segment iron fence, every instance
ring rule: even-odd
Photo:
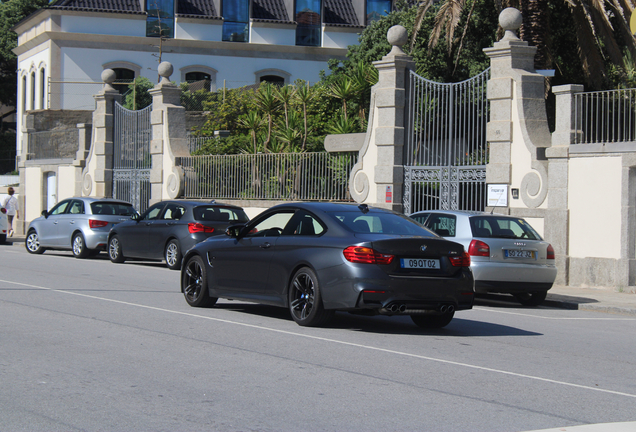
[[[68,158],[75,159],[79,146],[79,135],[77,129],[66,129],[62,130],[57,130],[34,132],[28,132],[27,160],[54,159],[64,159]]]
[[[184,198],[257,199],[280,200],[351,201],[348,189],[349,174],[357,160],[357,153],[336,153],[316,152],[314,153],[250,154],[236,155],[212,155],[194,156],[178,158],[178,162],[184,170],[185,176]]]
[[[573,139],[573,144],[610,143],[626,143],[636,141],[636,89],[621,89],[617,90],[579,93],[574,95],[575,105],[575,128],[577,132]]]

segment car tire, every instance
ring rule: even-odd
[[[28,252],[32,254],[41,254],[46,250],[41,247],[39,240],[38,233],[34,230],[30,230],[27,234],[25,241],[25,247]]]
[[[519,293],[514,294],[514,296],[518,302],[525,306],[537,306],[541,304],[545,300],[547,296],[547,291],[535,291],[537,292]]]
[[[292,317],[297,324],[301,326],[313,327],[323,325],[333,317],[335,311],[325,310],[323,304],[319,285],[317,277],[314,271],[306,267],[298,270],[293,277],[288,290],[288,299],[289,309]]]
[[[165,261],[168,268],[174,270],[179,270],[181,267],[182,256],[180,247],[178,241],[173,239],[169,241],[165,249],[164,256]]]
[[[219,299],[209,296],[207,272],[203,259],[197,255],[192,255],[184,265],[181,274],[181,289],[188,304],[193,307],[212,307]]]
[[[119,239],[117,235],[114,235],[108,239],[108,254],[111,262],[116,263],[123,263],[125,260]]]
[[[439,313],[429,313],[425,314],[411,315],[412,321],[418,326],[422,328],[434,329],[437,328],[442,328],[448,325],[452,320],[454,316],[454,311],[449,312]]]
[[[72,249],[73,255],[77,258],[85,258],[89,256],[90,250],[86,246],[84,236],[80,233],[76,233],[72,239]]]

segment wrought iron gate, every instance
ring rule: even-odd
[[[404,187],[403,204],[405,215],[416,211],[435,209],[484,210],[486,201],[486,188],[485,181],[488,152],[486,133],[489,111],[486,88],[490,73],[488,69],[475,77],[459,83],[437,83],[423,78],[411,71],[409,80],[408,125],[404,155]]]
[[[147,209],[150,197],[150,173],[152,165],[150,152],[151,130],[150,116],[152,105],[138,111],[130,111],[115,101],[114,120],[113,181],[113,197],[130,202],[140,213]]]

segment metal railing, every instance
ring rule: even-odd
[[[78,129],[67,129],[63,130],[58,130],[34,132],[28,132],[27,160],[54,159],[64,159],[68,158],[75,159],[79,146],[79,138]]]
[[[573,144],[610,143],[624,143],[636,141],[636,89],[621,89],[617,90],[581,93],[574,94],[575,106],[575,130],[578,131],[573,139]]]
[[[357,153],[337,153],[318,152],[314,153],[300,153],[225,155],[214,155],[194,156],[177,158],[185,173],[184,198],[258,199],[285,200],[351,201],[348,189],[349,174],[357,159]]]

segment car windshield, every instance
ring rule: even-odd
[[[94,202],[90,204],[91,206],[92,214],[110,215],[133,216],[136,212],[134,208],[131,204],[122,203],[101,202]]]
[[[359,211],[337,211],[328,213],[347,229],[355,233],[371,233],[382,234],[405,235],[412,235],[430,237],[436,236],[432,232],[419,223],[405,216],[394,213],[387,213],[381,212],[364,214]]]
[[[217,222],[228,221],[233,222],[244,223],[250,220],[242,209],[226,207],[212,206],[197,206],[193,211],[194,219],[198,221]]]
[[[477,216],[469,218],[472,231],[474,237],[491,238],[508,238],[513,239],[542,240],[539,235],[525,220],[516,218],[504,217],[493,216]]]

